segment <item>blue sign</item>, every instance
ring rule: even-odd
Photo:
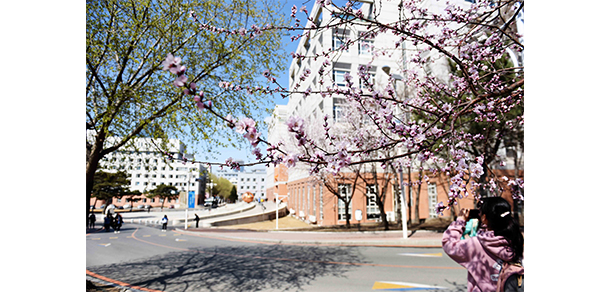
[[[188,194],[188,208],[195,208],[195,192],[193,191],[189,191]]]

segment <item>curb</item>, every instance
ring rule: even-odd
[[[197,234],[234,240],[250,241],[274,244],[301,245],[354,246],[383,247],[408,247],[431,248],[442,248],[441,239],[394,239],[385,241],[375,240],[348,240],[344,241],[340,240],[324,240],[282,239],[260,238],[243,237],[237,236],[232,236],[214,233],[208,233],[204,231],[193,231],[176,228],[175,231],[177,232],[189,234]],[[277,232],[281,234],[285,232]],[[330,232],[323,232],[328,234]]]

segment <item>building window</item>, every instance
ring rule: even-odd
[[[344,111],[345,103],[346,105],[345,99],[341,98],[333,98],[333,117],[334,121],[339,122],[343,120],[345,115]]]
[[[361,34],[358,43],[358,51],[360,55],[372,55],[372,52],[374,48],[374,44],[373,46],[374,41],[371,39],[365,38],[363,34]]]
[[[349,31],[347,31],[340,29],[334,29],[333,32],[333,36],[332,40],[333,50],[345,50],[345,52],[347,52],[347,48],[345,45],[346,40],[349,38]]]
[[[432,218],[437,218],[436,207],[438,198],[437,197],[437,193],[436,184],[432,183],[428,183],[428,192],[429,212],[429,217]]]
[[[366,208],[367,215],[367,219],[379,219],[380,217],[380,212],[379,208],[377,204],[377,190],[376,185],[372,184],[367,184],[366,188],[367,204],[367,210]]]
[[[344,201],[340,199],[338,199],[338,220],[343,221],[347,219],[351,220],[351,200],[349,205],[347,206],[347,210],[348,214],[346,219],[345,213],[346,209],[346,207]],[[338,189],[340,197],[345,198],[346,200],[351,198],[351,185],[347,184],[339,184]]]
[[[359,85],[360,89],[363,89],[368,88],[369,90],[373,90],[373,86],[375,82],[376,73],[375,75],[375,73],[377,68],[375,66],[365,65],[361,65],[360,64],[359,69],[360,72],[365,71],[366,73],[364,76],[359,79]]]
[[[347,74],[349,71],[342,69],[334,69],[333,72],[333,80],[337,86],[344,87],[347,85],[347,84],[344,77],[346,72]]]

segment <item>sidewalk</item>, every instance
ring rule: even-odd
[[[186,229],[177,227],[175,231],[183,233],[195,234],[204,236],[247,241],[282,244],[304,244],[350,246],[409,247],[441,247],[442,232],[421,230],[417,231],[411,236],[404,240],[402,231],[349,232],[319,232],[297,231],[280,231],[270,230],[260,231],[210,228]]]
[[[297,219],[285,217],[280,219],[279,224],[281,229],[275,230],[275,221],[268,221],[249,224],[218,227],[210,227],[210,223],[221,218],[237,216],[252,216],[247,214],[252,212],[259,213],[263,210],[256,204],[253,209],[251,204],[230,204],[230,205],[210,210],[204,209],[188,210],[188,228],[185,229],[184,221],[186,214],[185,209],[170,209],[147,212],[130,212],[122,213],[125,223],[159,225],[162,217],[167,214],[169,221],[168,227],[182,233],[234,240],[276,244],[303,244],[350,246],[375,246],[398,247],[441,247],[442,232],[437,231],[419,230],[412,234],[412,229],[408,233],[408,238],[403,238],[402,230],[384,231],[355,231],[349,232],[293,231],[281,230],[285,228],[308,227],[309,225]],[[200,217],[199,228],[194,228],[194,213]],[[102,223],[103,219],[99,213],[96,223]],[[268,205],[267,211],[271,210],[273,205]],[[222,216],[233,212],[237,214]]]

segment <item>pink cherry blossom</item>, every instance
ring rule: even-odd
[[[286,166],[286,167],[290,168],[295,166],[298,159],[298,157],[296,154],[292,153],[285,156],[284,155],[283,162]]]
[[[236,132],[240,134],[244,134],[246,131],[250,131],[250,129],[254,129],[255,131],[255,124],[256,124],[254,120],[250,118],[242,118],[237,123],[235,129]]]
[[[162,62],[163,70],[170,70],[171,73],[176,74],[172,69],[178,68],[180,64],[181,60],[180,57],[174,57],[173,54],[169,53],[168,54],[165,60]]]
[[[186,75],[180,75],[174,80],[173,84],[177,87],[179,88],[184,86],[186,83],[188,79]]]

